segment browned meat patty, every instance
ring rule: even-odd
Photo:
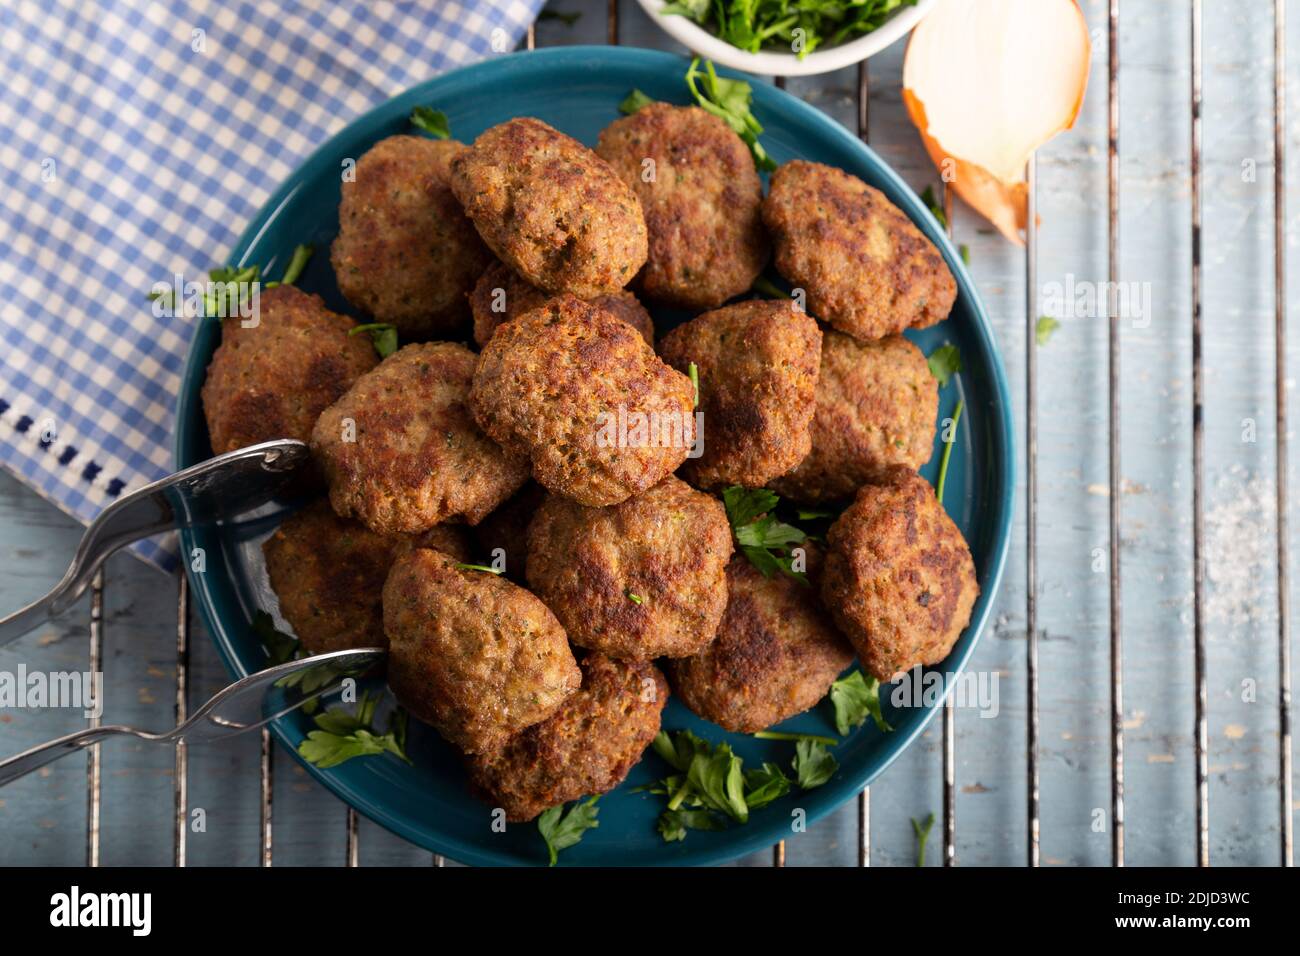
[[[559,623],[543,603],[527,591],[492,573],[458,568],[454,558],[433,550],[415,549],[396,559],[383,588],[384,626],[390,642],[388,682],[399,702],[414,716],[432,725],[443,737],[466,753],[483,753],[500,747],[512,735],[551,716],[580,687],[581,675]]]
[[[754,733],[811,708],[826,695],[838,674],[853,661],[853,650],[818,603],[815,590],[779,573],[767,579],[742,555],[735,556],[727,567],[728,602],[715,641],[694,657],[668,662],[669,674],[674,690],[692,711],[732,732]]]
[[[380,533],[414,533],[456,518],[474,525],[512,495],[528,478],[527,462],[520,456],[508,453],[482,433],[475,424],[466,404],[476,363],[475,354],[462,345],[447,343],[405,345],[360,380],[320,416],[312,435],[312,450],[326,473],[332,505],[341,516],[357,518]]]
[[[552,494],[539,508],[528,531],[528,585],[556,614],[574,644],[628,660],[692,655],[712,641],[727,600],[724,572],[732,550],[731,531],[722,503],[670,476],[649,490],[612,507],[590,508]]]
[[[683,462],[694,439],[693,392],[690,380],[662,363],[635,329],[609,312],[571,296],[562,295],[500,327],[481,354],[469,398],[474,417],[483,431],[508,449],[531,457],[534,478],[549,490],[591,506],[615,504],[658,483]]]
[[[783,496],[810,505],[851,498],[862,484],[896,464],[917,470],[931,458],[936,430],[939,390],[923,353],[903,336],[892,336],[866,343],[830,330],[823,337],[820,374],[816,391],[816,411],[813,419],[811,451],[794,471],[774,481],[771,487]]]
[[[554,715],[512,737],[504,746],[469,759],[470,777],[486,799],[505,810],[507,821],[518,822],[531,820],[548,808],[585,796],[604,793],[616,787],[639,760],[660,729],[660,715],[669,695],[665,678],[652,663],[619,661],[591,652],[581,660],[582,685]]]
[[[452,163],[451,187],[485,242],[500,259],[535,286],[550,293],[567,292],[584,297],[617,291],[631,281],[645,261],[647,250],[646,227],[638,199],[607,163],[582,144],[534,118],[516,118],[488,129]]]
[[[696,311],[715,308],[750,288],[771,254],[760,214],[762,187],[750,150],[723,120],[695,106],[683,107],[654,102],[611,124],[600,135],[597,151],[635,192],[641,202],[649,235],[649,255],[639,282],[645,298],[677,308]]]
[[[470,298],[470,305],[473,316],[475,341],[481,347],[485,346],[500,325],[525,312],[532,311],[546,303],[551,297],[528,283],[503,264],[495,263],[479,279]],[[621,318],[637,329],[653,348],[654,330],[652,318],[633,293],[623,290],[596,296],[588,300],[594,305]]]
[[[269,440],[285,438],[307,441],[319,414],[347,390],[357,377],[374,367],[378,359],[368,338],[347,336],[355,324],[350,318],[328,311],[319,297],[284,285],[260,292],[256,326],[245,328],[237,316],[222,321],[222,341],[209,364],[201,395],[213,453],[220,454]]]
[[[980,590],[968,545],[926,481],[906,466],[897,466],[861,488],[853,504],[833,523],[828,533],[829,551],[822,577],[821,597],[842,631],[849,637],[868,671],[884,683],[917,665],[937,664],[947,656],[968,622]]]
[[[930,326],[946,318],[956,297],[956,284],[940,253],[912,222],[880,192],[842,170],[797,159],[781,166],[772,176],[769,194],[763,203],[762,216],[774,243],[776,268],[791,284],[806,291],[808,310],[837,329],[866,341],[909,329]]]
[[[358,159],[354,180],[342,183],[338,233],[330,252],[338,286],[348,301],[378,321],[393,324],[404,339],[441,337],[459,327],[468,316],[464,298],[492,258],[449,187],[450,162],[468,147],[453,140],[438,141],[418,136],[396,135],[380,141]]]
[[[362,647],[388,647],[382,619],[382,590],[395,555],[414,547],[429,547],[465,562],[471,555],[463,529],[442,524],[416,536],[382,536],[359,523],[338,517],[326,499],[320,499],[285,520],[262,546],[271,585],[278,598],[281,613],[310,655]]]
[[[788,301],[749,300],[706,313],[672,330],[661,341],[660,352],[664,360],[684,373],[693,361],[698,371],[700,406],[703,416],[703,456],[686,461],[682,474],[693,483],[707,488],[736,484],[758,488],[795,467],[807,454],[811,446],[810,428],[814,412],[822,334],[815,321]]]

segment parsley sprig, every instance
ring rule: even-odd
[[[777,165],[768,155],[758,140],[764,129],[751,112],[752,88],[748,82],[719,76],[712,62],[706,60],[702,71],[698,57],[693,59],[685,77],[688,88],[700,107],[724,120],[737,135],[749,146],[758,170],[769,172],[775,170]]]
[[[893,728],[885,719],[881,708],[878,680],[874,677],[868,677],[859,670],[855,670],[847,677],[837,680],[832,684],[829,696],[834,708],[836,729],[841,736],[847,736],[851,731],[864,723],[869,715],[880,732],[892,732]]]
[[[938,347],[928,357],[927,362],[932,376],[938,381],[939,387],[946,387],[952,376],[962,370],[962,362],[960,353],[957,346],[949,343]]]
[[[254,633],[261,641],[268,656],[268,667],[286,663],[301,656],[302,651],[299,639],[294,635],[278,630],[275,626],[273,617],[265,610],[256,610],[253,615],[252,626]]]
[[[391,753],[408,764],[412,763],[405,751],[408,717],[404,708],[397,707],[390,715],[386,732],[380,733],[373,727],[374,715],[381,695],[363,692],[358,699],[355,714],[342,707],[334,707],[316,715],[314,719],[318,729],[310,731],[298,748],[299,755],[317,767],[324,769],[331,768],[355,757]]]
[[[737,544],[750,562],[767,577],[778,571],[787,575],[805,586],[809,585],[806,573],[793,568],[793,547],[807,539],[807,534],[798,528],[778,520],[773,513],[781,498],[775,493],[766,489],[749,489],[739,486],[732,486],[723,491],[723,501]]]
[[[433,137],[437,139],[449,139],[451,135],[448,118],[444,112],[425,105],[414,107],[410,115],[409,120],[412,125]]]
[[[234,314],[226,303],[241,303],[249,297],[250,288],[253,283],[260,283],[261,287],[268,290],[280,285],[292,285],[297,281],[314,252],[314,247],[306,244],[296,246],[280,280],[261,282],[262,270],[260,265],[256,264],[240,267],[229,265],[211,269],[208,273],[210,288],[205,291],[199,306],[199,318],[228,317]],[[161,301],[166,308],[174,310],[177,306],[173,288],[148,292],[149,301]]]
[[[348,333],[349,337],[362,333],[367,333],[370,337],[376,352],[381,358],[385,358],[397,351],[399,347],[399,343],[397,331],[394,325],[387,323],[367,323],[354,326]]]
[[[599,824],[597,818],[599,810],[596,806],[598,798],[594,796],[584,802],[580,800],[572,804],[566,812],[564,805],[553,806],[540,815],[537,822],[538,830],[547,846],[550,867],[557,864],[559,851],[579,843],[587,830],[597,828]]]
[[[677,772],[640,790],[667,797],[667,806],[658,821],[658,829],[665,842],[682,841],[689,830],[721,830],[732,824],[746,824],[751,813],[790,793],[796,784],[808,790],[825,783],[839,766],[822,738],[811,735],[781,735],[779,739],[796,739],[796,752],[791,765],[796,773],[793,779],[777,764],[765,761],[759,768],[745,769],[743,760],[725,743],[713,744],[686,730],[670,734],[661,730],[651,745],[656,753]]]
[[[867,34],[881,26],[902,7],[915,4],[915,0],[763,0],[675,0],[661,9],[661,15],[682,15],[715,33],[720,39],[744,51],[755,52],[767,48],[785,47],[795,52],[800,59],[819,47],[838,44],[849,38]]]
[[[618,108],[620,112],[626,115],[630,115],[635,113],[644,106],[651,104],[654,100],[638,89],[634,88],[620,104]]]

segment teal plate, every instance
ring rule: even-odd
[[[455,136],[465,142],[512,116],[535,116],[590,145],[603,127],[618,117],[617,106],[634,86],[656,99],[686,104],[685,59],[667,53],[629,48],[570,47],[505,55],[435,78],[402,94],[353,122],[311,156],[274,194],[231,253],[231,264],[260,263],[271,278],[279,275],[297,243],[312,242],[318,250],[298,285],[323,296],[336,311],[351,312],[334,285],[327,249],[336,232],[341,165],[385,136],[405,131],[411,107],[427,103],[446,112]],[[970,625],[939,670],[946,686],[967,662],[990,613],[1007,553],[1013,502],[1013,440],[1007,384],[986,314],[958,254],[921,201],[878,156],[828,116],[770,85],[755,83],[754,113],[765,128],[761,141],[778,163],[800,157],[845,169],[885,192],[942,250],[960,292],[949,320],[911,336],[925,353],[948,341],[960,347],[966,369],[942,392],[940,416],[950,416],[959,394],[967,404],[947,477],[946,505],[971,545],[981,590]],[[649,753],[623,785],[600,800],[600,826],[560,857],[562,865],[714,864],[740,856],[790,836],[791,809],[802,808],[812,823],[869,785],[921,733],[940,705],[931,699],[927,705],[884,710],[895,731],[883,734],[868,722],[834,748],[840,770],[822,787],[790,796],[754,813],[749,824],[717,832],[691,832],[683,842],[664,843],[654,827],[663,799],[632,790],[664,774],[660,759]],[[305,769],[346,802],[387,829],[423,847],[467,864],[545,864],[546,852],[533,824],[510,826],[505,833],[493,833],[489,807],[470,795],[458,755],[428,728],[414,725],[408,743],[414,767],[387,755],[353,760],[331,770]],[[249,625],[255,609],[275,607],[260,558],[260,542],[279,518],[271,516],[243,527],[182,531],[183,553],[205,549],[206,571],[189,575],[201,613],[232,676],[243,676],[265,666],[265,652]],[[216,322],[203,322],[194,337],[178,403],[176,453],[179,468],[211,455],[199,394],[205,370],[220,337]],[[698,719],[673,699],[663,715],[665,729],[689,728],[712,741],[727,740],[751,767],[767,759],[788,767],[794,745],[735,735]],[[835,735],[827,702],[781,725],[781,729]],[[277,721],[272,728],[281,743],[294,752],[311,724],[298,714]],[[933,482],[940,457],[937,452],[922,473]]]

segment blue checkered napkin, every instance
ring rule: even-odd
[[[184,317],[156,319],[145,295],[157,279],[178,272],[200,274],[221,261],[268,196],[316,146],[366,109],[443,70],[515,47],[544,0],[423,0],[419,2],[181,2],[177,0],[7,0],[0,11],[0,464],[66,511],[87,522],[121,494],[170,472],[174,406],[192,327]],[[170,539],[140,543],[136,551],[161,567],[175,566],[175,543]]]

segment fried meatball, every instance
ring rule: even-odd
[[[918,470],[931,457],[936,430],[938,387],[923,353],[907,339],[897,335],[866,343],[839,332],[827,331],[822,342],[820,376],[817,386],[811,451],[794,471],[774,481],[771,487],[783,496],[804,503],[814,504],[849,499],[863,483],[896,464]]]
[[[530,588],[551,608],[565,628],[572,643],[624,659],[680,657],[696,653],[713,639],[726,602],[725,569],[732,550],[731,530],[722,503],[671,476],[647,491],[612,507],[590,508],[552,494],[539,508],[528,531],[527,577]]]
[[[523,313],[534,310],[547,302],[550,296],[531,285],[500,263],[495,263],[480,277],[469,300],[473,316],[474,338],[480,348],[486,345],[500,325]],[[654,330],[652,318],[633,293],[623,290],[596,296],[589,300],[592,304],[619,317],[637,329],[653,348],[654,342]]]
[[[694,440],[693,391],[690,379],[663,364],[634,328],[603,309],[566,294],[500,327],[480,356],[469,399],[476,420],[486,434],[509,449],[531,456],[534,478],[547,489],[591,506],[615,504],[656,484],[680,465]]]
[[[337,516],[326,499],[319,500],[286,519],[262,546],[271,586],[278,598],[281,613],[310,655],[362,647],[388,647],[382,619],[382,590],[395,556],[413,547],[431,547],[463,561],[469,561],[469,547],[463,530],[441,524],[418,536],[383,536],[359,523]]]
[[[476,363],[475,353],[460,344],[431,343],[406,345],[358,380],[347,393],[321,415],[312,434],[312,450],[326,473],[331,503],[341,516],[357,518],[380,533],[414,533],[455,518],[474,525],[520,488],[529,475],[526,460],[504,450],[478,430],[466,404]]]
[[[479,553],[490,563],[498,549],[504,552],[505,567],[504,574],[521,584],[526,581],[527,531],[532,518],[546,496],[545,489],[530,479],[523,488],[474,527],[473,534]]]
[[[201,395],[213,453],[218,455],[264,441],[285,438],[307,441],[321,412],[344,393],[359,376],[373,368],[378,359],[368,338],[347,335],[356,324],[350,319],[326,309],[321,299],[285,284],[260,292],[256,325],[244,327],[239,316],[222,321],[222,341],[209,364]]]
[[[478,137],[471,148],[455,158],[451,166],[451,187],[485,242],[500,259],[535,286],[549,293],[568,292],[585,298],[621,289],[637,274],[647,255],[646,226],[638,198],[604,161],[585,146],[536,119],[523,116],[492,127]]]
[[[438,141],[418,136],[397,135],[380,141],[357,160],[354,180],[342,183],[338,233],[331,249],[331,259],[339,289],[350,303],[379,321],[393,324],[404,338],[440,337],[457,328],[468,316],[464,297],[492,258],[449,187],[450,161],[468,147],[453,140]]]
[[[580,685],[581,675],[559,623],[542,602],[524,589],[490,572],[457,568],[455,558],[433,550],[414,549],[395,560],[383,589],[384,628],[389,639],[388,682],[398,700],[412,714],[433,726],[448,741],[467,753],[483,753],[500,746],[512,735],[551,716]]]
[[[669,695],[665,678],[652,663],[619,661],[591,652],[581,660],[582,685],[554,715],[512,737],[503,747],[469,758],[470,779],[489,801],[505,810],[507,821],[516,822],[530,821],[546,809],[581,797],[609,792],[624,779],[659,731],[661,713]]]
[[[669,662],[669,674],[674,690],[694,713],[733,732],[754,733],[811,708],[827,694],[834,679],[853,661],[853,650],[818,603],[815,590],[779,573],[767,578],[742,555],[735,556],[727,566],[727,604],[715,641],[695,656]]]
[[[692,311],[716,308],[732,297],[748,290],[767,262],[770,250],[760,213],[762,186],[749,148],[723,120],[697,107],[652,103],[611,124],[600,135],[596,151],[639,196],[649,235],[649,254],[639,283],[645,297],[656,302]]]
[[[660,353],[666,362],[684,372],[692,362],[697,366],[703,437],[703,456],[686,461],[682,475],[702,488],[737,484],[756,488],[795,468],[811,448],[810,426],[814,412],[822,334],[815,321],[788,301],[750,300],[706,313],[672,330],[661,340]]]
[[[946,319],[956,297],[956,284],[940,253],[906,215],[877,190],[844,171],[816,163],[797,160],[782,165],[772,176],[770,190],[761,212],[772,238],[777,269],[791,284],[806,290],[808,310],[835,328],[863,340],[876,339],[911,328],[926,327]]]
[[[860,489],[854,502],[834,522],[828,532],[829,551],[822,576],[821,594],[839,627],[849,638],[869,672],[883,682],[918,665],[937,664],[947,656],[968,622],[980,589],[968,545],[924,479],[906,466],[896,466]]]

